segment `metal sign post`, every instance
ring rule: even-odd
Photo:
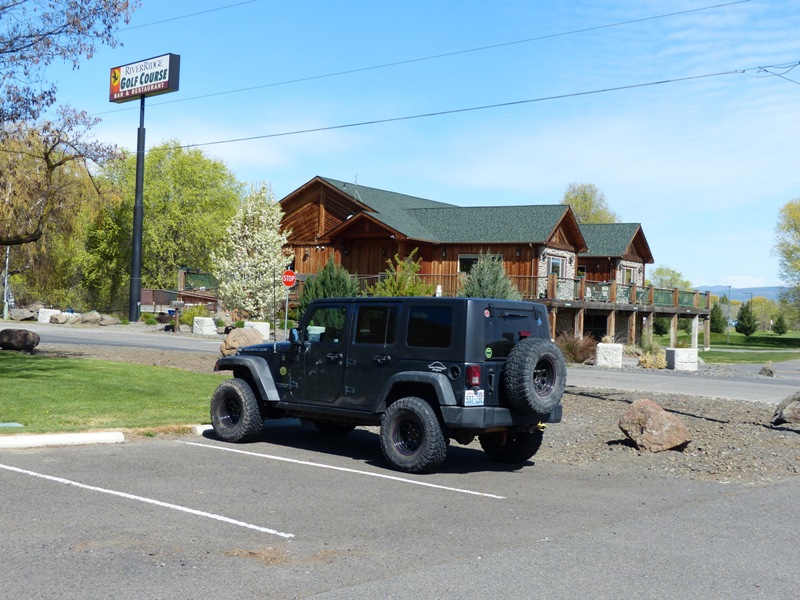
[[[291,288],[296,284],[296,275],[293,270],[287,269],[282,275],[282,282],[286,289],[285,314],[284,335],[286,340],[288,340],[288,319],[289,297]]]
[[[144,115],[146,97],[179,91],[180,55],[167,54],[112,68],[109,79],[109,102],[122,103],[140,99],[140,120],[137,138],[136,180],[133,228],[131,272],[129,304],[129,322],[139,321],[141,305],[141,290],[144,170],[145,140]]]

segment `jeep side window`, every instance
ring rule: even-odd
[[[313,343],[333,343],[338,344],[343,341],[343,331],[346,313],[346,307],[334,307],[325,306],[316,308],[308,320],[306,326],[306,340]]]
[[[451,344],[453,324],[453,311],[451,307],[434,306],[436,307],[413,307],[410,312],[407,335],[407,346],[417,347],[446,348]]]
[[[355,343],[361,343],[389,345],[395,343],[397,313],[396,308],[372,306],[363,306],[359,308],[357,319],[357,325],[355,337]]]

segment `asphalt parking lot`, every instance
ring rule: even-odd
[[[231,446],[209,437],[138,440],[112,445],[4,450],[0,453],[0,512],[3,524],[0,588],[7,598],[408,598],[518,598],[664,598],[794,598],[800,581],[791,515],[800,487],[795,479],[765,487],[743,487],[537,462],[513,471],[497,466],[472,447],[454,446],[439,473],[422,476],[402,475],[386,468],[373,430],[361,429],[345,437],[330,438],[288,421],[268,423],[262,441]]]

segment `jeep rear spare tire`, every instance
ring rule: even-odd
[[[546,414],[551,412],[560,401],[565,389],[566,371],[565,361],[559,348],[551,340],[536,338],[526,338],[515,345],[508,356],[503,372],[503,382],[509,403],[517,410],[526,414]]]
[[[381,448],[386,459],[395,469],[410,473],[432,472],[445,458],[447,449],[447,440],[444,436],[437,415],[429,404],[420,398],[407,396],[396,401],[388,407],[381,420],[380,436]]]
[[[211,417],[213,428],[217,436],[228,442],[237,442],[256,435],[263,430],[263,421],[256,398],[250,386],[245,380],[238,378],[233,378],[224,381],[219,385],[212,396],[211,407]]]

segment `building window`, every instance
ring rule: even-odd
[[[480,255],[476,254],[460,254],[458,258],[458,272],[468,274],[478,261]],[[502,262],[503,258],[501,254],[497,254],[495,255],[483,255],[485,256],[494,258]]]
[[[557,257],[551,256],[547,258],[547,274],[555,274],[559,278],[564,277],[566,272],[565,267],[565,259],[562,257]]]
[[[622,283],[626,285],[633,285],[636,281],[636,276],[634,268],[624,267],[622,271],[623,278]]]

